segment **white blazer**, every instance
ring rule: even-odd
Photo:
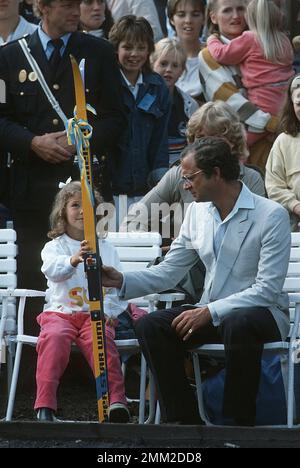
[[[277,203],[249,192],[254,206],[248,209],[239,209],[237,213],[230,221],[217,258],[215,256],[213,245],[213,217],[208,208],[211,203],[192,203],[188,209],[179,235],[172,245],[163,262],[144,271],[125,273],[122,292],[127,299],[170,289],[176,285],[197,261],[199,256],[204,264],[206,271],[204,290],[198,304],[205,305],[212,304],[220,320],[235,309],[255,306],[269,308],[284,340],[289,332],[288,297],[282,290],[288,267],[290,252],[290,229],[288,212]]]

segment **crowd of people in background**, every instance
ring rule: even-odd
[[[128,304],[122,298],[159,289],[156,272],[180,280],[196,309],[197,320],[191,318],[193,308],[171,311],[165,324],[161,314],[138,321],[137,331],[143,351],[156,380],[163,416],[167,421],[198,422],[193,399],[186,387],[186,380],[175,368],[174,359],[169,356],[170,381],[166,382],[165,371],[156,358],[153,341],[156,326],[163,327],[171,347],[176,345],[170,334],[175,329],[179,339],[185,341],[192,335],[199,343],[216,337],[216,329],[226,346],[245,346],[229,330],[235,328],[249,343],[256,339],[261,343],[285,336],[286,306],[284,297],[276,299],[267,286],[273,278],[269,268],[277,262],[268,255],[269,264],[264,270],[257,257],[265,252],[263,242],[274,239],[274,255],[283,267],[275,282],[280,295],[290,246],[283,231],[283,225],[289,234],[287,211],[292,231],[299,230],[300,218],[299,161],[300,109],[299,38],[290,38],[285,15],[286,2],[279,0],[22,0],[7,0],[0,8],[0,213],[1,228],[11,219],[18,236],[18,286],[24,288],[44,289],[46,278],[53,292],[57,278],[52,274],[61,246],[56,238],[70,242],[70,263],[66,268],[73,284],[81,267],[84,246],[83,229],[74,236],[68,205],[62,207],[67,227],[45,246],[50,214],[60,182],[79,177],[75,147],[68,142],[65,130],[66,120],[72,117],[75,103],[70,53],[78,60],[88,102],[97,112],[88,116],[93,132],[90,142],[94,183],[104,200],[115,207],[113,230],[163,230],[167,221],[170,228],[164,237],[167,255],[160,268],[146,273],[142,286],[134,274],[124,277],[111,268],[105,275],[107,286],[121,289],[118,307],[122,312]],[[249,376],[240,382],[237,377],[240,360],[231,352],[227,365],[228,379],[224,401],[225,412],[241,425],[254,425],[259,350],[248,362]],[[35,407],[41,420],[52,420],[56,405],[56,388],[46,389],[42,379],[49,381],[41,365],[53,351],[54,341],[44,342],[62,327],[57,317],[67,312],[57,303],[45,308],[38,321],[43,327],[38,347],[38,395]],[[222,262],[230,260],[221,247],[231,244],[226,237],[243,209],[248,212],[256,233],[236,255],[240,262],[240,288],[234,280],[226,282],[222,294],[215,285],[220,251]],[[182,252],[185,237],[193,241],[195,232],[208,229],[201,217],[213,217],[209,238],[213,239],[208,252],[202,244],[189,253],[186,262]],[[111,421],[129,421],[121,373],[118,367],[117,390],[111,403]],[[162,219],[151,219],[151,205],[177,203],[177,209]],[[247,293],[260,274],[267,278],[265,297]],[[234,323],[233,309],[242,310],[239,315],[253,318],[253,330]],[[187,404],[178,409],[178,393],[171,394],[173,376],[180,384]],[[242,257],[251,244],[254,251],[250,274],[246,274]],[[251,398],[242,408],[235,395],[251,387]],[[36,329],[35,317],[42,307],[34,305],[29,331]],[[92,368],[90,342],[83,342],[83,349]],[[259,224],[265,212],[269,216],[263,233]],[[126,196],[125,219],[120,210],[120,199]],[[57,323],[45,331],[50,312]],[[110,267],[119,265],[112,254],[106,256]],[[53,379],[57,382],[67,364],[66,351],[64,365]],[[69,198],[74,201],[80,191],[76,185]],[[49,86],[46,90],[40,84],[40,72]],[[279,226],[276,235],[272,228],[272,215]],[[201,202],[210,202],[214,208],[203,207]],[[180,363],[185,349],[184,345],[178,354]],[[231,299],[241,291],[241,301]],[[50,105],[53,95],[59,108]],[[79,327],[86,333],[84,319]],[[111,342],[111,355],[117,358]],[[263,327],[258,338],[257,325]],[[113,331],[107,336],[113,343]]]
[[[256,165],[264,172],[267,159],[279,128],[279,117],[287,91],[289,78],[296,72],[293,66],[294,57],[291,41],[286,30],[285,3],[278,0],[267,2],[240,0],[159,0],[143,1],[85,0],[80,3],[80,18],[75,19],[78,30],[93,36],[105,39],[113,45],[123,81],[123,106],[130,115],[127,133],[121,131],[118,145],[112,151],[102,148],[96,152],[98,174],[102,181],[102,191],[106,200],[114,200],[117,210],[117,229],[119,224],[118,207],[118,198],[120,194],[128,195],[127,209],[133,203],[139,201],[162,177],[169,167],[179,161],[180,153],[187,143],[186,128],[189,119],[199,106],[206,102],[220,100],[227,102],[238,115],[246,130],[249,155],[244,159],[247,163]],[[6,44],[35,31],[41,19],[37,1],[29,0],[10,0],[0,10],[0,42]],[[1,186],[1,220],[3,224],[9,216],[8,208],[12,205],[8,189],[8,177],[13,171],[9,170],[12,161],[4,154],[0,164],[3,182]],[[134,70],[127,70],[119,48],[120,42],[144,44],[146,50],[143,58],[140,50],[127,48],[125,59]],[[153,107],[148,101],[150,121],[145,125],[141,122],[148,111],[144,105],[143,96],[157,95],[157,103]],[[146,83],[150,78],[158,82],[148,92]],[[127,20],[127,26],[119,19],[132,14],[136,19]],[[148,23],[150,30],[143,36],[141,31]],[[123,40],[116,39],[123,34]],[[131,31],[129,36],[124,28]],[[297,45],[297,37],[292,42]],[[63,56],[66,50],[60,49]],[[129,94],[126,99],[126,86]],[[159,81],[158,74],[164,79]],[[165,83],[170,91],[165,90]]]

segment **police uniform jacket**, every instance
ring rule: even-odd
[[[29,147],[34,136],[64,130],[64,124],[52,108],[39,83],[32,74],[32,70],[18,42],[16,41],[3,46],[0,51],[0,152],[10,152],[13,162],[11,170],[11,199],[13,207],[18,210],[27,209],[33,210],[48,209],[58,188],[58,182],[66,180],[72,173],[72,161],[56,164],[48,163],[37,156]],[[109,150],[112,143],[117,140],[126,123],[120,91],[120,76],[112,47],[107,41],[79,32],[72,33],[68,42],[54,79],[50,80],[50,68],[37,31],[27,39],[28,45],[50,88],[68,119],[73,116],[75,97],[72,70],[69,54],[73,55],[78,63],[85,58],[85,80],[86,100],[97,112],[97,117],[88,112],[88,119],[93,128],[93,134],[91,142],[92,153],[99,157]]]

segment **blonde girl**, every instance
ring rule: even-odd
[[[41,253],[42,259],[42,271],[47,280],[46,302],[43,312],[36,318],[41,328],[36,350],[38,354],[36,375],[37,393],[34,407],[37,412],[37,418],[41,421],[51,421],[55,420],[54,414],[57,409],[57,389],[61,378],[68,364],[72,342],[75,342],[84,355],[92,370],[94,369],[92,345],[92,336],[90,320],[87,280],[84,270],[83,258],[88,249],[88,244],[84,238],[83,215],[81,196],[81,187],[79,182],[72,182],[65,185],[56,196],[50,217],[51,231],[47,234],[52,240],[46,243]],[[127,408],[123,378],[118,351],[114,342],[116,317],[126,309],[127,302],[119,300],[116,290],[109,288],[106,292],[104,302],[104,309],[108,320],[105,328],[106,340],[109,394],[110,398],[109,417],[109,422],[129,422],[129,412]],[[102,258],[105,264],[121,267],[115,250],[106,240],[101,239],[99,243]]]
[[[169,89],[172,99],[172,104],[168,127],[169,163],[170,166],[179,161],[181,152],[187,143],[186,138],[186,126],[189,119],[194,112],[198,109],[199,105],[191,96],[180,89],[176,84],[177,81],[185,69],[186,62],[187,58],[185,50],[177,38],[165,38],[155,44],[155,49],[150,58],[150,62],[154,71],[160,74],[164,79]]]

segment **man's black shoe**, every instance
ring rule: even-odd
[[[37,412],[37,420],[40,421],[48,421],[46,422],[53,421],[51,422],[55,421],[54,413],[52,409],[45,407],[41,407],[43,408],[39,408]]]

